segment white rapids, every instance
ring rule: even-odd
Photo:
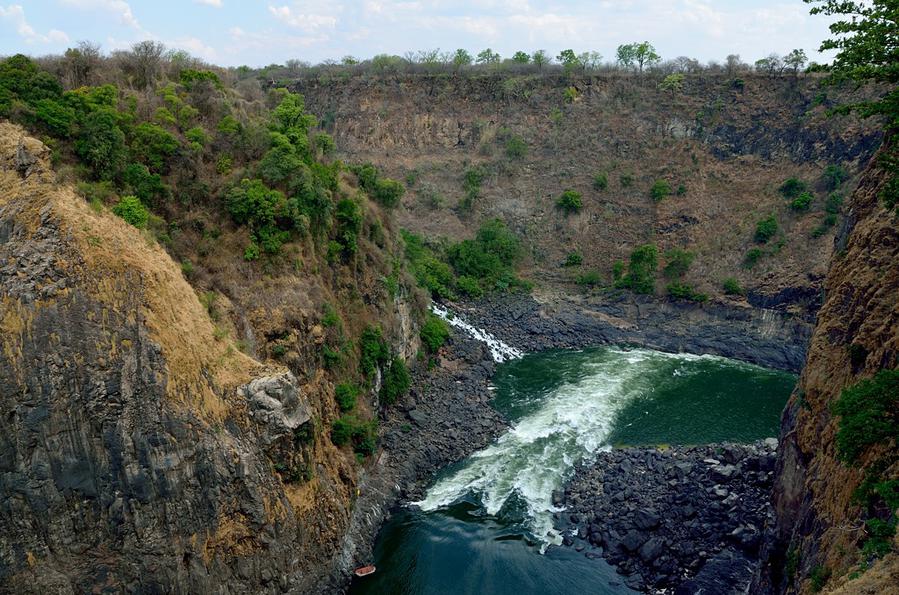
[[[575,465],[608,447],[607,439],[611,434],[616,416],[629,402],[653,391],[650,371],[660,362],[674,358],[685,361],[707,356],[663,353],[644,349],[625,350],[609,349],[609,357],[589,364],[591,372],[574,383],[563,384],[543,399],[539,408],[522,418],[493,444],[473,454],[454,472],[437,481],[428,491],[424,499],[413,504],[428,512],[454,504],[467,496],[476,497],[489,515],[497,515],[513,496],[526,507],[526,525],[534,537],[542,542],[543,550],[548,544],[561,543],[561,537],[553,527],[552,513],[562,510],[552,504],[552,493],[559,489]]]

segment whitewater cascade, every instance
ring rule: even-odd
[[[499,363],[513,359],[518,359],[523,356],[523,352],[503,342],[484,330],[471,325],[460,316],[433,302],[430,309],[434,314],[443,319],[453,327],[461,330],[474,339],[481,342],[485,343],[489,349],[494,360]]]

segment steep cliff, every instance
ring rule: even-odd
[[[332,300],[338,314],[353,309],[346,326],[362,327],[367,321],[380,320],[386,336],[399,348],[414,352],[414,322],[409,303],[390,297],[380,277],[391,271],[389,259],[373,251],[371,273],[341,276],[335,268],[303,275],[288,267],[260,272],[223,265],[200,280],[216,284],[217,306],[205,293],[203,305],[178,266],[148,233],[136,230],[101,207],[93,209],[69,187],[58,183],[49,166],[50,149],[14,125],[0,124],[0,390],[0,592],[88,592],[96,590],[156,592],[270,592],[307,589],[329,574],[349,525],[359,471],[355,454],[332,444],[327,431],[337,414],[332,381],[321,365],[319,352],[328,332],[320,326],[321,303]],[[242,352],[268,354],[277,344],[288,366],[264,364]],[[375,407],[374,395],[360,400],[360,411]],[[241,345],[228,337],[240,326]]]
[[[846,228],[836,244],[825,286],[825,299],[810,346],[807,362],[797,389],[784,412],[774,495],[776,522],[768,553],[769,563],[758,582],[761,592],[812,592],[827,588],[840,593],[895,593],[899,582],[899,559],[894,553],[874,562],[871,548],[859,548],[873,536],[864,520],[881,516],[886,520],[893,514],[881,501],[873,511],[862,506],[856,494],[860,484],[878,459],[888,461],[878,472],[882,481],[899,479],[894,443],[877,444],[866,451],[853,466],[840,459],[837,448],[840,417],[834,414],[833,406],[845,389],[883,370],[896,369],[899,355],[899,230],[895,209],[885,207],[880,197],[887,180],[895,174],[883,159],[873,159],[851,199]],[[895,150],[895,137],[881,149],[881,156]],[[866,425],[862,432],[874,432],[874,425]]]
[[[525,239],[528,249],[523,271],[539,284],[554,289],[571,284],[577,275],[595,269],[607,284],[616,260],[625,260],[637,244],[654,243],[662,253],[671,248],[691,249],[696,257],[684,281],[713,296],[722,296],[722,279],[733,277],[749,290],[748,299],[755,306],[805,313],[816,310],[835,228],[822,227],[828,192],[820,178],[826,166],[840,164],[853,174],[862,170],[880,139],[879,130],[853,117],[827,118],[824,112],[850,90],[823,86],[816,76],[772,78],[748,73],[738,78],[709,74],[687,76],[678,89],[660,89],[661,78],[609,74],[590,77],[487,75],[454,76],[338,77],[299,80],[293,84],[336,139],[340,152],[351,161],[371,161],[410,186],[399,215],[400,224],[429,237],[468,238],[483,219],[500,217]],[[807,182],[816,197],[809,210],[792,210],[777,188],[792,176]],[[778,221],[779,233],[764,246],[753,242],[755,223],[772,213]],[[569,214],[554,205],[566,188],[583,195],[583,209]],[[649,196],[655,181],[667,181],[671,194],[656,201]],[[561,266],[571,252],[580,252],[584,263],[575,267]],[[748,251],[759,247],[759,260],[750,268],[745,264]],[[851,190],[854,176],[840,190]]]

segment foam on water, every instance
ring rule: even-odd
[[[498,515],[510,500],[524,503],[527,526],[535,538],[546,544],[561,542],[561,537],[553,528],[552,513],[560,510],[552,505],[552,492],[560,488],[566,476],[575,465],[606,447],[617,413],[634,399],[652,390],[649,373],[660,361],[672,358],[691,360],[700,356],[669,354],[640,349],[628,351],[611,349],[609,358],[589,364],[589,373],[579,381],[561,386],[545,398],[539,409],[521,419],[492,445],[471,455],[458,470],[438,481],[416,505],[427,511],[450,505],[466,497],[475,497],[489,515]]]
[[[486,344],[490,351],[495,362],[502,362],[513,359],[518,359],[523,356],[523,352],[515,348],[510,346],[496,338],[485,330],[475,327],[467,322],[462,317],[435,303],[432,303],[431,310],[434,314],[446,321],[452,326],[461,330],[471,337]]]

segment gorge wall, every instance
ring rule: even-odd
[[[541,289],[569,286],[582,271],[595,270],[608,282],[614,263],[640,244],[655,243],[661,251],[684,247],[697,255],[684,280],[701,291],[721,297],[721,279],[734,276],[747,290],[750,304],[805,314],[816,310],[836,228],[811,238],[825,216],[821,174],[826,165],[841,164],[854,174],[861,171],[881,138],[877,128],[852,117],[828,118],[825,111],[849,91],[824,86],[813,76],[772,78],[746,73],[738,79],[721,75],[688,76],[679,90],[660,90],[660,78],[605,75],[584,78],[551,76],[399,76],[303,79],[290,86],[305,95],[309,108],[335,137],[339,152],[350,162],[371,161],[409,186],[399,216],[400,224],[428,237],[469,238],[485,218],[500,217],[526,241],[524,272]],[[781,229],[752,270],[743,266],[757,221],[773,213]],[[779,184],[793,176],[809,182],[817,197],[809,212],[793,212],[778,191]],[[583,193],[583,210],[569,216],[554,207],[556,199],[565,188]],[[464,208],[464,174],[474,169],[484,175],[470,209]],[[648,195],[653,182],[662,178],[681,191],[656,202]],[[577,251],[584,257],[581,267],[561,267],[568,253]],[[508,144],[513,137],[524,141],[524,154],[509,154]],[[599,191],[592,185],[595,174],[606,173],[609,186]]]
[[[899,363],[899,230],[896,211],[885,207],[880,197],[887,181],[896,173],[876,158],[865,172],[851,200],[845,233],[839,238],[824,287],[825,296],[800,382],[784,413],[774,494],[776,522],[769,550],[769,562],[758,582],[760,592],[810,592],[822,590],[847,594],[894,592],[899,584],[899,558],[894,552],[878,561],[860,551],[861,544],[870,536],[864,520],[871,517],[853,495],[882,451],[896,448],[895,442],[872,450],[856,465],[848,465],[837,458],[836,437],[839,421],[832,408],[844,389],[885,369],[895,369]],[[882,481],[899,479],[899,465],[887,457],[887,467],[881,471]],[[881,156],[895,150],[895,137],[881,148]],[[896,512],[887,509],[880,512],[887,517]],[[874,432],[873,424],[864,431]]]
[[[335,447],[329,436],[330,422],[338,416],[333,383],[321,364],[321,346],[332,329],[322,327],[322,303],[332,303],[339,315],[346,314],[346,332],[378,320],[391,344],[413,353],[417,349],[413,298],[391,297],[380,278],[391,271],[388,259],[369,249],[369,272],[343,276],[335,267],[323,267],[321,274],[298,274],[292,266],[260,271],[233,257],[201,279],[214,289],[198,297],[183,271],[148,233],[134,228],[104,209],[93,209],[50,169],[50,149],[15,125],[0,122],[0,388],[0,593],[146,592],[305,592],[329,575],[350,522],[361,467],[350,449]],[[376,393],[361,397],[356,413],[378,408]],[[297,262],[313,268],[311,259],[295,254]],[[280,363],[275,363],[271,352],[282,345]]]

